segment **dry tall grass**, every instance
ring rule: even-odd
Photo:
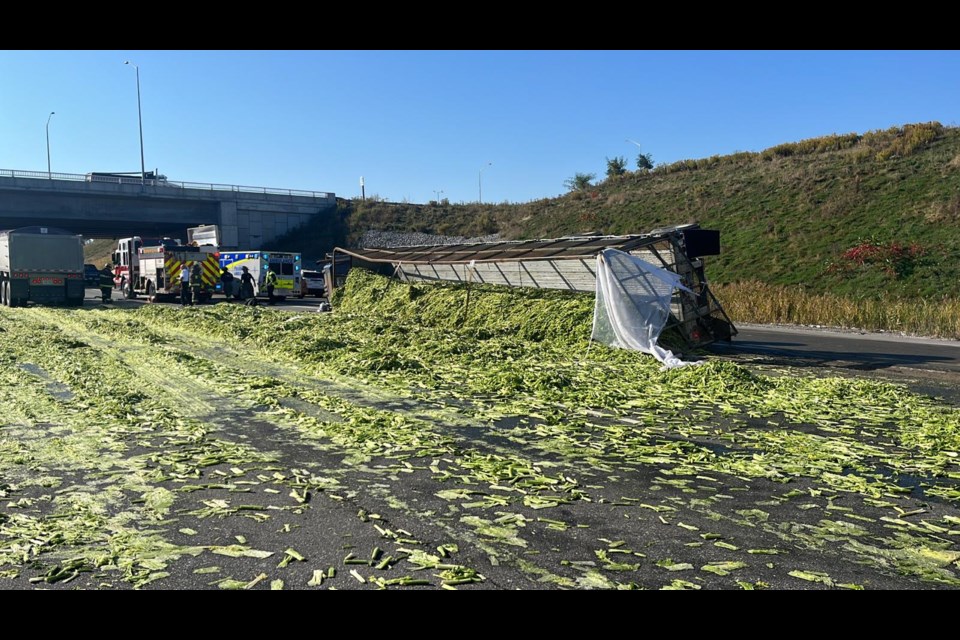
[[[923,336],[960,339],[960,298],[918,299],[911,300],[890,298],[870,299],[854,299],[828,294],[820,295],[808,293],[800,287],[785,287],[756,282],[746,282],[713,286],[713,290],[733,322],[784,324],[819,325],[875,331],[884,330]]]

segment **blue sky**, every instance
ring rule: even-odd
[[[457,202],[523,202],[565,193],[564,181],[579,172],[604,176],[607,157],[626,156],[632,170],[639,148],[658,164],[739,151],[758,151],[777,144],[835,133],[860,132],[934,120],[956,127],[960,105],[960,51],[158,51],[0,51],[0,170],[46,171],[48,115],[51,171],[82,174],[92,171],[135,172],[140,170],[136,72],[126,59],[139,66],[145,165],[179,181],[335,192],[340,197],[359,197],[361,175],[368,195],[418,203],[441,197]]]

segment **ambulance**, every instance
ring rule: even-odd
[[[264,280],[268,270],[273,270],[279,277],[273,294],[281,300],[291,297],[301,297],[302,262],[300,252],[262,251],[225,251],[220,253],[220,267],[234,274],[233,292],[222,292],[226,295],[239,298],[239,288],[243,267],[247,267],[256,284],[256,294],[258,298],[267,298],[267,292]]]

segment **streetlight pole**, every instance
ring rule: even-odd
[[[56,112],[50,112],[46,125],[46,140],[47,148],[48,170],[48,179],[52,179],[51,170],[50,149],[49,130],[49,126],[50,120],[55,113]]]
[[[478,199],[480,204],[482,204],[482,173],[488,166],[492,166],[492,162],[488,162],[486,166],[482,167],[479,171],[478,176]]]
[[[442,194],[445,192],[442,190],[433,190],[436,195],[436,201],[439,205],[440,203],[440,194]]]
[[[143,144],[142,121],[141,99],[140,90],[139,67],[129,61],[125,61],[124,64],[134,66],[136,73],[137,87],[138,109],[139,132],[140,138],[141,164],[141,179],[142,183],[145,182],[145,174],[144,151]]]

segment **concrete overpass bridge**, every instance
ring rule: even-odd
[[[133,236],[186,238],[186,228],[203,224],[219,224],[223,243],[224,248],[255,249],[321,216],[333,219],[337,203],[333,193],[180,182],[120,175],[51,173],[0,169],[0,230],[35,225],[60,227],[90,238],[111,238]]]

